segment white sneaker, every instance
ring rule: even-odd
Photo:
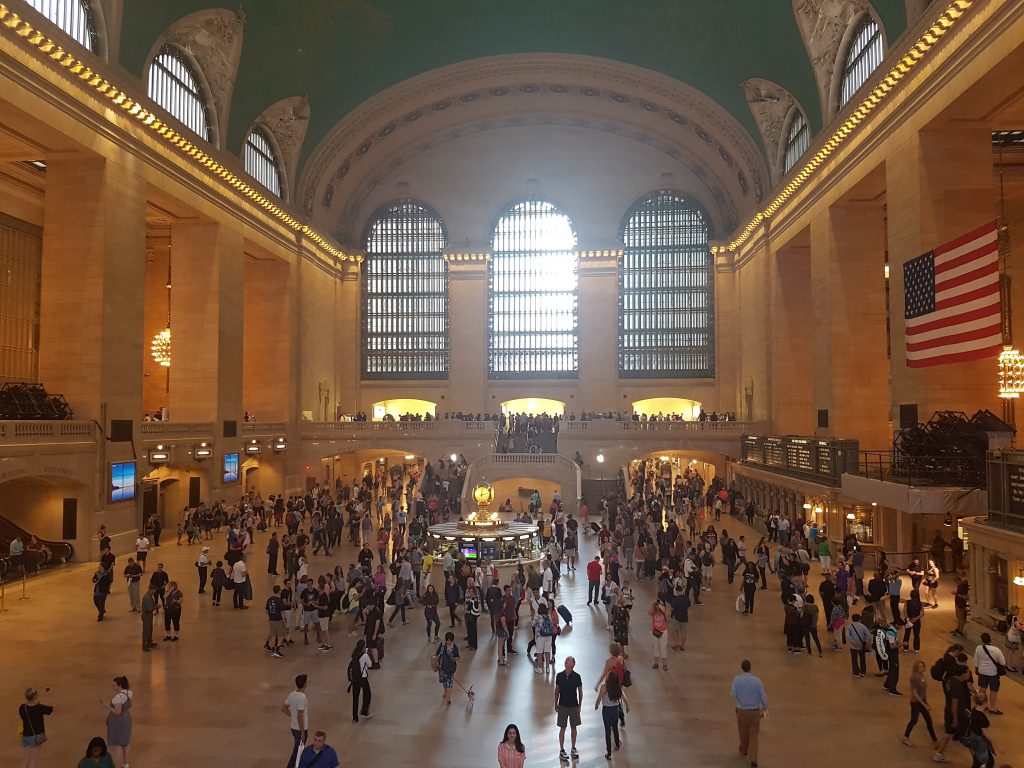
[[[948,763],[949,759],[940,753],[935,753],[933,756],[933,762],[938,763]]]

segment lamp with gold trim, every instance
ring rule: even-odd
[[[1010,345],[1004,345],[1003,349],[998,358],[998,377],[999,397],[1005,399],[1018,399],[1024,390],[1024,358],[1021,353]]]

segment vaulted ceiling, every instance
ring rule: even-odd
[[[837,0],[586,0],[262,0],[243,0],[240,7],[245,14],[244,39],[224,145],[238,153],[249,125],[273,103],[301,94],[309,98],[310,123],[301,154],[303,162],[339,122],[369,98],[410,78],[444,66],[482,57],[520,53],[563,53],[604,58],[659,72],[703,93],[735,118],[756,142],[757,130],[740,84],[755,77],[770,80],[788,90],[806,110],[813,130],[820,128],[822,112],[814,75],[795,17],[794,6],[824,18]],[[124,0],[120,63],[143,78],[150,53],[167,28],[189,14],[216,6],[208,0]],[[906,0],[871,0],[891,42],[908,26]]]

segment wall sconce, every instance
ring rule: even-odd
[[[812,506],[810,502],[804,502],[802,506],[804,510],[808,510],[812,509]]]
[[[272,442],[272,447],[275,453],[278,453],[287,449],[287,442],[285,438],[280,438]]]
[[[213,453],[212,448],[208,443],[202,442],[194,451],[194,455],[197,460],[202,461],[211,458]]]
[[[161,444],[156,446],[155,450],[150,451],[149,456],[149,462],[152,464],[162,464],[168,462],[170,457],[169,452],[164,445]]]
[[[259,443],[256,439],[252,439],[245,447],[245,453],[250,454],[256,454],[260,453],[261,448]]]
[[[946,527],[952,527],[953,523],[952,516],[949,512],[944,516],[943,525]]]

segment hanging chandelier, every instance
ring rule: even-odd
[[[171,361],[171,329],[167,327],[155,335],[151,342],[151,354],[154,361],[163,367],[170,367]]]
[[[1010,345],[1004,345],[1003,350],[998,357],[998,381],[1000,398],[1009,399],[1019,398],[1024,389],[1024,358],[1021,353]]]

